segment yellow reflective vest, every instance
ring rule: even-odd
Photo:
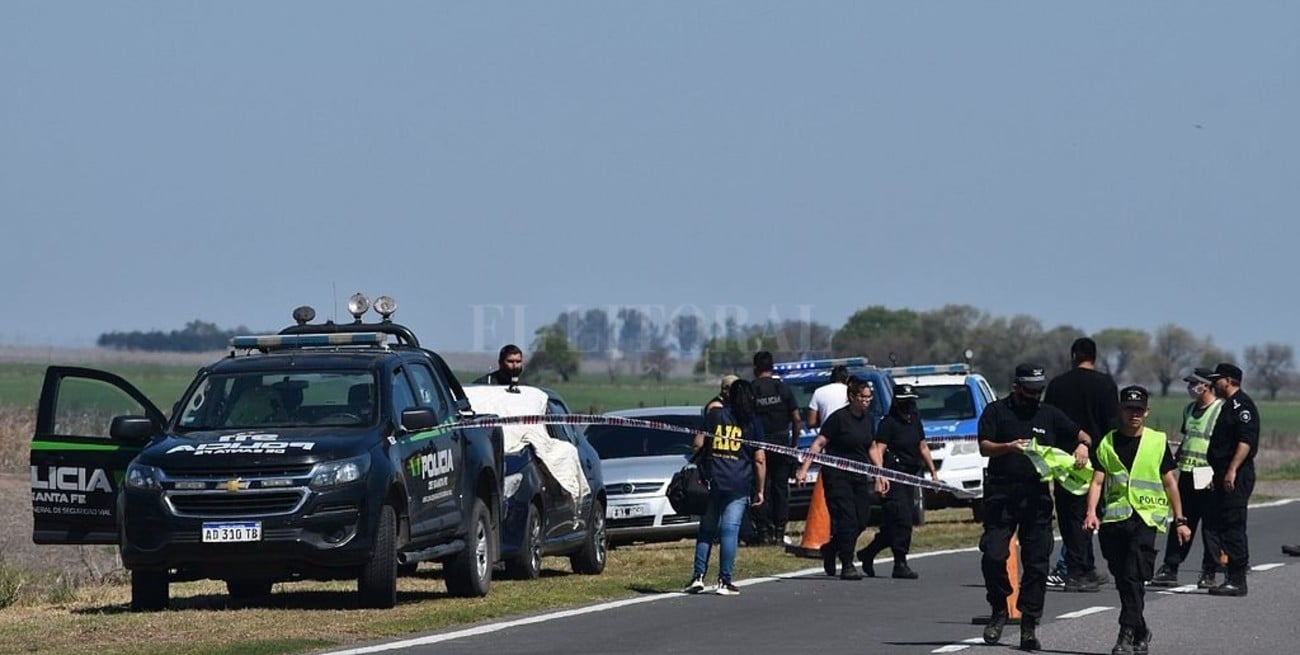
[[[1131,470],[1125,468],[1114,448],[1114,439],[1118,438],[1113,430],[1103,437],[1098,447],[1097,457],[1106,476],[1103,489],[1104,508],[1102,523],[1120,522],[1129,518],[1135,513],[1148,525],[1156,528],[1158,532],[1165,532],[1171,517],[1171,513],[1160,470],[1161,465],[1168,446],[1165,433],[1145,427]]]
[[[1090,463],[1081,468],[1076,468],[1074,456],[1058,448],[1039,444],[1036,439],[1031,441],[1030,446],[1023,454],[1028,457],[1040,476],[1040,480],[1045,482],[1054,480],[1071,494],[1082,495],[1086,493],[1093,476],[1093,470]]]
[[[1178,466],[1181,471],[1190,472],[1196,466],[1209,466],[1206,457],[1209,445],[1210,435],[1217,420],[1224,401],[1216,398],[1206,409],[1198,419],[1192,413],[1196,405],[1195,401],[1184,408],[1183,425],[1185,435],[1178,452]]]

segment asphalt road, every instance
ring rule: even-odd
[[[657,594],[619,603],[478,626],[335,652],[357,654],[373,652],[432,655],[627,653],[675,655],[685,653],[881,653],[1018,652],[1018,627],[1007,626],[1001,645],[985,646],[971,618],[988,614],[977,551],[963,551],[917,556],[911,564],[921,577],[911,582],[881,577],[854,582],[825,577],[819,570],[788,576],[743,581],[740,596]],[[1253,567],[1246,598],[1219,598],[1194,589],[1196,563],[1200,557],[1199,545],[1192,551],[1181,580],[1190,587],[1172,591],[1148,589],[1146,615],[1154,635],[1152,653],[1287,653],[1300,649],[1300,559],[1280,554],[1280,544],[1300,542],[1300,501],[1253,508],[1249,517]],[[1105,585],[1099,593],[1069,593],[1049,589],[1040,637],[1046,653],[1108,654],[1116,638],[1119,601],[1113,586]],[[875,568],[887,575],[890,565],[880,561]]]

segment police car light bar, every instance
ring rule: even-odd
[[[362,345],[384,345],[388,335],[375,332],[356,332],[354,333],[322,333],[312,334],[235,336],[230,341],[231,347],[237,349],[266,349],[323,346]]]
[[[967,374],[971,373],[971,367],[966,362],[940,365],[924,365],[889,367],[882,369],[895,378],[926,375],[947,374]]]
[[[774,373],[827,369],[840,365],[851,367],[863,367],[868,365],[868,358],[864,356],[855,357],[784,362],[774,364]]]

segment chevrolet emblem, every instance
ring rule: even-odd
[[[232,479],[222,484],[222,488],[230,492],[236,492],[248,488],[249,483],[237,478],[236,479]]]

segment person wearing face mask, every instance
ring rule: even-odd
[[[983,634],[986,644],[999,642],[1008,617],[1007,600],[1013,590],[1006,565],[1010,555],[1010,540],[1014,534],[1020,543],[1022,577],[1017,604],[1022,617],[1020,625],[1020,646],[1024,651],[1042,648],[1035,631],[1043,613],[1052,540],[1053,497],[1048,483],[1042,481],[1033,463],[1024,455],[1032,440],[1059,446],[1074,438],[1076,465],[1086,467],[1091,443],[1089,435],[1057,407],[1039,402],[1046,383],[1044,367],[1024,362],[1016,366],[1010,395],[988,405],[979,419],[978,438],[980,453],[989,458],[984,494],[985,502],[984,531],[980,541],[981,563],[991,615]]]
[[[842,565],[840,577],[846,580],[860,580],[862,576],[853,563],[854,547],[867,521],[870,480],[866,474],[822,466],[820,473],[830,520],[831,540],[828,546],[822,546],[823,563],[828,576],[834,573],[836,556]],[[863,463],[869,462],[868,451],[874,436],[873,419],[869,410],[874,392],[867,382],[858,378],[850,378],[847,387],[848,405],[835,411],[821,423],[818,435],[808,450],[810,454],[824,452],[829,455]],[[796,484],[805,485],[812,459],[806,458],[795,474]]]
[[[1197,368],[1185,378],[1188,392],[1193,400],[1184,408],[1181,431],[1184,436],[1176,455],[1177,465],[1180,471],[1178,483],[1182,505],[1190,533],[1194,535],[1210,500],[1211,490],[1203,486],[1199,488],[1194,483],[1194,469],[1208,466],[1207,456],[1210,433],[1217,420],[1224,402],[1215,396],[1210,378],[1214,371],[1206,368]],[[1178,570],[1191,548],[1191,538],[1180,544],[1174,532],[1169,532],[1163,565],[1151,580],[1152,586],[1173,587],[1178,585]],[[1216,586],[1217,555],[1222,549],[1213,531],[1202,531],[1204,549],[1198,587],[1205,590]]]
[[[873,465],[915,475],[927,469],[932,479],[938,480],[938,473],[925,439],[922,421],[917,411],[916,400],[919,396],[911,384],[900,384],[893,387],[893,402],[887,415],[882,419],[869,453]],[[887,478],[877,477],[874,486],[881,499],[882,520],[880,529],[870,543],[857,553],[867,577],[875,577],[873,561],[879,552],[889,547],[893,556],[892,578],[915,579],[919,576],[908,566],[907,557],[910,547],[915,516],[916,495],[921,491],[912,485],[892,484]]]

